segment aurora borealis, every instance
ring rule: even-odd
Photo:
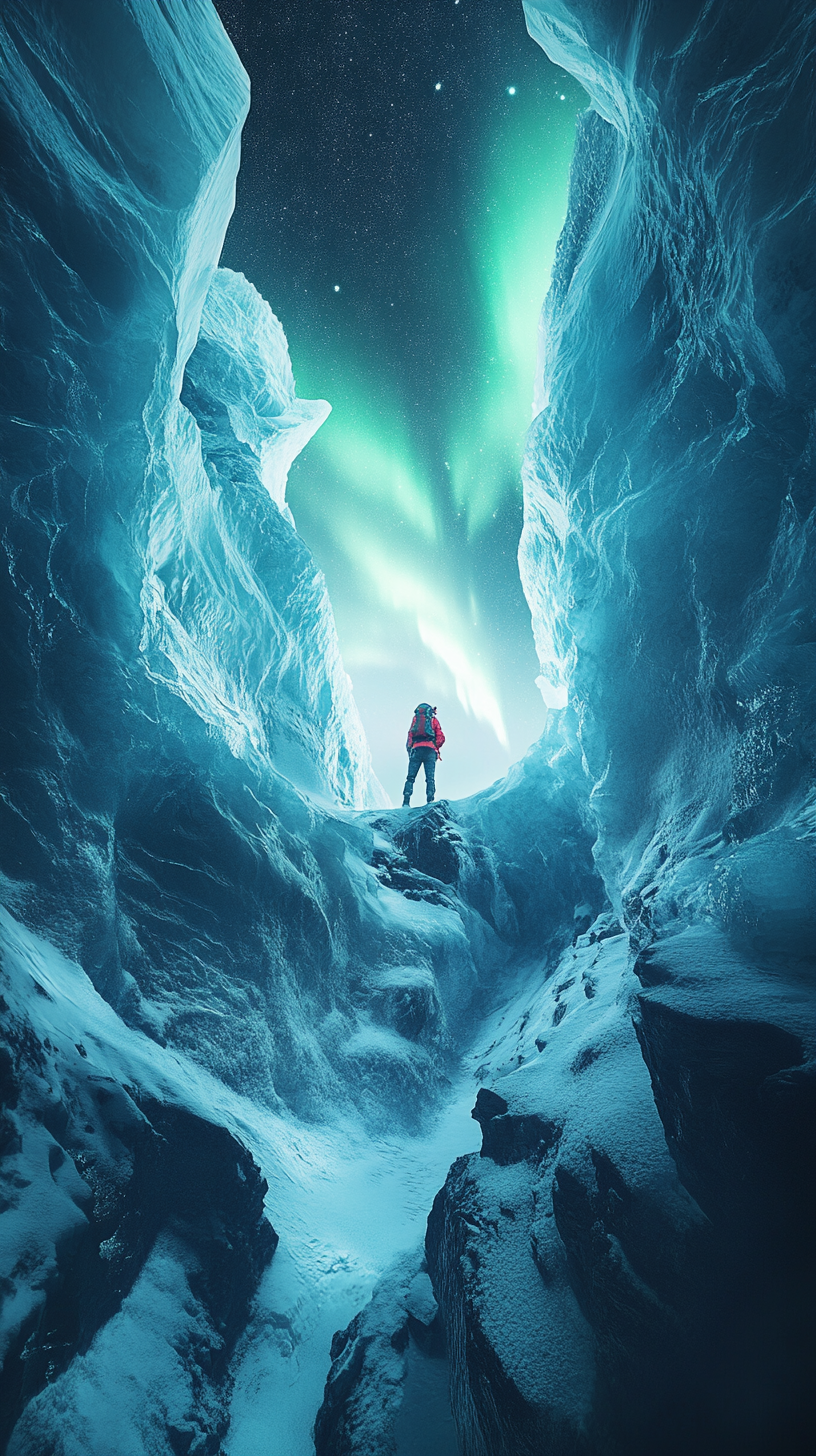
[[[531,411],[538,316],[565,210],[576,114],[586,102],[579,85],[550,63],[526,33],[519,0],[403,0],[393,7],[305,0],[288,13],[235,0],[222,0],[218,10],[251,78],[253,99],[245,134],[236,208],[222,261],[250,277],[278,313],[288,336],[299,393],[331,402],[333,412],[291,471],[288,495],[298,527],[326,573],[344,657],[383,785],[396,799],[404,772],[404,735],[416,700],[436,703],[448,738],[438,782],[441,795],[456,797],[493,781],[539,735],[546,713],[535,683],[538,667],[515,557],[521,522],[520,454]]]

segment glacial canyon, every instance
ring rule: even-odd
[[[218,266],[233,199],[250,84],[209,0],[8,0],[3,10],[2,714],[0,1056],[0,1449],[31,1456],[802,1456],[814,1446],[814,712],[814,10],[800,0],[524,0],[529,36],[588,92],[572,166],[568,213],[541,318],[519,564],[550,710],[545,733],[505,778],[466,800],[393,810],[373,773],[323,578],[286,505],[287,470],[329,413],[329,404],[297,397],[284,328],[248,278]]]

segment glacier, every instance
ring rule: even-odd
[[[323,580],[286,506],[286,472],[330,408],[297,396],[282,325],[246,278],[217,266],[231,211],[250,86],[208,0],[73,0],[56,8],[9,0],[2,15],[4,158],[2,917],[0,1084],[0,1445],[16,1456],[169,1456],[181,1453],[454,1456],[803,1452],[812,1448],[814,995],[813,554],[813,16],[808,7],[525,0],[529,34],[586,88],[565,224],[540,322],[536,404],[524,462],[525,523],[519,558],[551,713],[545,734],[503,781],[466,801],[395,812],[373,775]]]

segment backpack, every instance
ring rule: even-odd
[[[430,704],[419,704],[411,728],[411,738],[413,743],[424,738],[435,744],[435,735],[433,727],[433,711]]]

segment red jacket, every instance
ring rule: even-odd
[[[418,716],[415,712],[407,737],[406,746],[409,754],[412,748],[425,747],[435,747],[438,756],[445,741],[445,737],[437,717],[433,715],[431,721],[433,738],[421,732],[418,726]]]

